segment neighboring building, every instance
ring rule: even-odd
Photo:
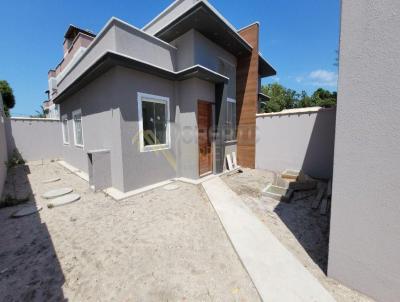
[[[43,110],[46,112],[46,118],[58,119],[60,118],[59,111],[59,105],[55,104],[54,104],[52,100],[47,100],[42,103]]]
[[[174,2],[141,30],[116,18],[111,18],[98,35],[73,27],[68,28],[64,44],[65,56],[56,69],[49,72],[49,84],[51,101],[60,105],[60,112],[64,144],[63,157],[67,163],[89,174],[90,179],[101,178],[102,187],[111,186],[123,192],[177,177],[196,179],[210,173],[218,173],[224,170],[225,154],[237,151],[238,161],[241,166],[254,167],[255,155],[255,121],[261,77],[275,75],[275,71],[258,52],[259,24],[254,23],[240,30],[235,29],[207,1],[179,0]],[[215,130],[216,135],[207,135],[210,129]]]
[[[328,275],[356,289],[369,295],[378,301],[395,302],[400,301],[400,188],[398,174],[400,166],[400,84],[400,2],[396,0],[379,1],[351,0],[342,0],[339,77],[334,160],[333,185],[329,252]]]

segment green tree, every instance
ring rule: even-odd
[[[302,108],[315,106],[315,104],[313,98],[309,96],[308,95],[306,91],[302,91],[299,97],[297,104],[297,108]]]
[[[281,111],[285,109],[300,108],[311,107],[316,106],[327,107],[336,106],[337,92],[331,92],[322,88],[318,88],[310,97],[305,90],[300,93],[298,93],[294,90],[286,88],[280,84],[276,83],[264,85],[261,90],[262,92],[270,97],[270,100],[264,104],[262,103],[261,112],[277,112]]]
[[[11,116],[10,115],[10,113],[9,109],[13,108],[15,105],[15,99],[12,88],[10,86],[7,81],[3,80],[0,80],[0,92],[2,96],[3,102],[4,112],[7,117]]]
[[[276,83],[272,83],[261,87],[262,93],[267,95],[271,98],[262,109],[264,109],[264,112],[277,112],[286,109],[294,108],[296,101],[296,91],[291,89],[286,88],[280,84]]]
[[[314,100],[315,106],[328,107],[330,107],[336,105],[337,97],[337,93],[335,92],[331,92],[322,88],[319,88],[313,93],[312,98]]]
[[[46,109],[42,106],[40,106],[40,110],[36,110],[35,112],[37,113],[35,115],[31,115],[31,117],[36,118],[46,118],[46,117],[48,113],[48,109]]]

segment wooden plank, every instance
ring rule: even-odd
[[[326,185],[322,183],[319,183],[318,186],[319,189],[317,195],[312,204],[312,209],[316,209],[318,208],[322,198],[323,198],[324,195],[326,190]]]
[[[320,210],[320,214],[322,215],[326,215],[328,210],[328,197],[324,197],[321,204]]]
[[[332,193],[332,179],[330,179],[328,183],[327,196],[330,197],[331,197]]]
[[[233,169],[233,165],[231,157],[228,153],[226,156],[228,168],[229,171],[232,171]]]
[[[237,161],[236,152],[232,152],[232,158],[233,164],[233,168],[237,168],[238,164],[237,166]]]

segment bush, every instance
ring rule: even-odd
[[[14,149],[12,154],[11,158],[7,161],[5,163],[8,169],[12,168],[12,167],[25,164],[25,160],[23,159],[21,155],[17,149]]]

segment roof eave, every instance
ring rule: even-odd
[[[111,51],[108,51],[103,54],[88,68],[56,97],[52,100],[56,104],[60,104],[69,96],[76,92],[93,80],[114,66],[121,66],[152,74],[160,77],[174,81],[181,81],[195,77],[214,83],[227,83],[230,79],[201,65],[195,65],[178,72],[170,71],[135,58]]]

